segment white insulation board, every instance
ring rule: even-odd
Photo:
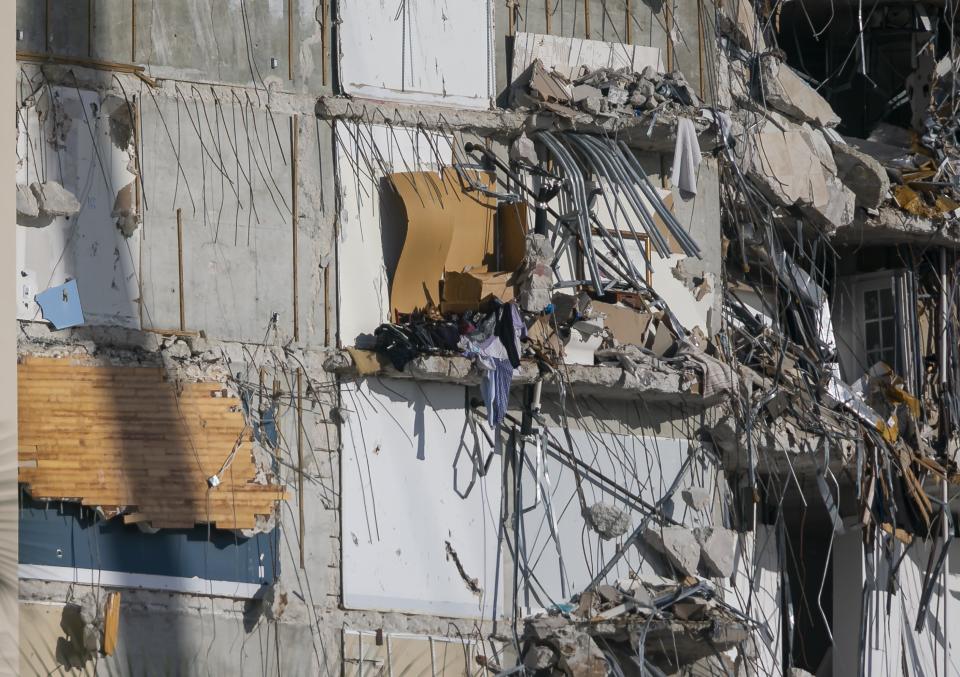
[[[481,109],[490,108],[495,78],[493,50],[494,13],[492,0],[406,0],[402,2],[386,3],[382,0],[354,0],[340,4],[341,21],[338,26],[340,51],[340,77],[345,92],[353,96]]]
[[[465,416],[465,387],[384,379],[341,385],[342,405],[348,417],[342,428],[342,521],[344,605],[349,608],[387,610],[461,617],[489,617],[494,605],[501,472],[499,458],[495,456],[485,478],[473,474],[474,441]],[[472,591],[458,568],[475,581],[480,592]],[[480,435],[480,451],[485,459],[489,451]]]

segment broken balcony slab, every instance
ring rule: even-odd
[[[734,647],[751,634],[745,623],[725,610],[714,607],[709,610],[709,617],[703,620],[651,619],[642,614],[622,613],[607,619],[579,622],[568,621],[556,616],[537,617],[526,620],[525,637],[541,646],[548,646],[569,663],[572,659],[578,665],[584,664],[596,645],[607,647],[610,656],[624,659],[623,665],[633,664],[629,657],[636,654],[638,645],[643,639],[643,656],[655,665],[667,669],[689,664]],[[571,641],[579,636],[587,636],[595,640],[591,642],[584,637],[579,641]]]
[[[827,127],[839,125],[840,119],[827,101],[789,66],[773,56],[762,56],[760,60],[760,80],[762,87],[762,99],[766,104],[782,113],[802,122],[814,123]]]
[[[854,220],[856,196],[837,176],[837,167],[828,143],[822,132],[807,125],[797,125],[777,116],[771,115],[761,121],[759,129],[745,138],[738,151],[743,155],[740,160],[744,173],[769,200],[778,206],[795,207],[815,225],[830,233]]]
[[[893,206],[883,206],[871,213],[860,212],[851,224],[838,228],[833,237],[834,241],[839,244],[862,244],[868,242],[873,245],[901,244],[912,243],[933,246],[956,246],[960,241],[960,226],[956,222],[943,219],[932,219],[912,214]]]
[[[723,399],[720,394],[706,399],[700,394],[702,389],[701,378],[692,370],[679,371],[665,367],[657,367],[651,364],[632,373],[618,366],[573,364],[563,366],[565,385],[574,388],[578,394],[593,394],[608,399],[630,398],[640,396],[649,402],[680,403],[691,405],[711,406]],[[349,351],[340,351],[327,360],[324,366],[327,371],[345,377],[371,376],[391,378],[453,383],[470,386],[480,386],[483,377],[470,358],[456,355],[421,355],[411,360],[402,371],[389,364],[379,363],[375,369],[359,369]],[[516,387],[535,383],[540,375],[535,361],[524,359],[510,386]],[[548,377],[543,381],[548,390],[554,386],[555,379]]]
[[[703,118],[690,114],[694,109],[673,104],[663,108],[630,118],[592,116],[578,112],[574,118],[555,113],[542,111],[531,114],[526,123],[526,132],[546,130],[569,130],[600,135],[614,135],[632,148],[652,152],[673,152],[676,146],[678,121],[683,117],[692,118],[701,152],[709,152],[719,147],[719,139],[715,125]]]
[[[757,475],[785,476],[794,475],[801,478],[814,478],[823,462],[823,436],[803,429],[798,423],[786,417],[777,418],[771,422],[757,421],[749,435],[728,415],[708,426],[704,431],[720,453],[725,468],[732,472],[747,472],[753,463]],[[848,431],[836,430],[830,441],[829,468],[835,475],[840,476],[845,465],[855,461],[856,447],[856,433],[852,428]]]
[[[719,146],[715,125],[698,116],[695,108],[675,105],[628,119],[596,117],[571,110],[572,117],[545,111],[531,113],[519,110],[466,111],[437,106],[389,103],[376,100],[331,96],[318,98],[315,110],[317,117],[321,119],[432,128],[448,131],[470,132],[477,135],[506,142],[525,132],[566,130],[605,135],[616,133],[618,138],[633,148],[653,152],[672,152],[676,144],[677,121],[681,115],[693,118],[702,152],[710,152]]]

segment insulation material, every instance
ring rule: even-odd
[[[419,308],[440,305],[440,282],[445,271],[489,270],[494,258],[494,218],[496,214],[496,199],[473,191],[464,191],[465,185],[455,168],[448,168],[438,172],[416,172],[392,174],[388,177],[402,204],[406,222],[405,237],[391,287],[391,308],[396,313],[410,313]],[[478,175],[473,171],[468,179],[480,182],[489,189],[495,184],[492,174]]]
[[[658,73],[664,70],[659,48],[549,35],[519,32],[515,39],[511,80],[516,81],[531,65],[535,60],[539,60],[547,70],[556,69],[576,76],[583,65],[592,70],[605,67],[616,69],[627,67],[632,72],[639,73],[649,66],[654,68]]]
[[[345,93],[363,97],[484,109],[490,106],[495,76],[493,42],[494,5],[487,0],[472,2],[404,2],[393,8],[387,8],[380,2],[366,1],[345,3],[338,8],[338,44],[340,48],[340,79]]]
[[[499,501],[501,475],[499,457],[494,457],[484,478],[475,471],[474,458],[484,463],[490,452],[482,432],[474,439],[464,408],[466,390],[460,386],[390,380],[365,380],[357,384],[342,384],[340,393],[347,419],[342,428],[343,505],[342,522],[344,605],[349,608],[387,610],[473,618],[491,614],[494,607]]]
[[[41,210],[37,217],[18,215],[17,242],[18,320],[39,320],[40,312],[32,295],[75,278],[87,324],[139,327],[140,230],[125,238],[112,215],[117,194],[135,179],[126,139],[118,132],[118,116],[129,119],[123,99],[103,98],[96,92],[67,87],[52,87],[47,96],[40,97],[40,104],[23,108],[18,115],[17,157],[17,183],[22,186],[47,182],[61,183],[66,192],[58,204],[72,201],[71,196],[79,202],[80,211],[72,216],[52,216],[63,211],[60,206],[53,206],[51,215]],[[41,105],[45,116],[41,125],[38,114]]]
[[[452,160],[451,138],[411,129],[372,125],[358,125],[337,121],[334,125],[339,202],[339,222],[338,261],[341,268],[350,272],[349,281],[338,284],[340,340],[346,345],[352,345],[382,323],[392,320],[389,299],[390,277],[395,270],[402,246],[404,224],[401,207],[394,192],[386,186],[388,174],[403,171],[438,170]]]
[[[282,485],[254,483],[259,472],[252,455],[252,446],[238,398],[225,397],[220,383],[182,383],[177,386],[164,380],[161,368],[98,366],[81,360],[26,357],[18,367],[20,471],[19,479],[36,499],[73,499],[84,505],[101,507],[109,516],[126,507],[125,521],[143,521],[156,528],[189,528],[200,522],[226,529],[254,529],[257,516],[271,515],[276,501],[287,497]],[[219,473],[220,485],[208,489],[208,478]],[[235,449],[234,458],[225,470],[220,470]]]
[[[782,567],[777,554],[776,531],[772,526],[758,525],[753,532],[741,534],[736,552],[735,567],[731,588],[724,591],[724,600],[759,623],[761,628],[754,636],[752,656],[756,661],[756,674],[780,677],[784,675],[782,664],[782,646],[783,640],[780,578]],[[834,674],[858,674],[854,672]]]
[[[525,578],[520,589],[523,614],[533,613],[553,601],[563,600],[584,589],[596,573],[612,558],[618,546],[618,541],[604,541],[593,531],[585,528],[578,501],[574,471],[551,449],[539,455],[528,443],[525,456],[529,465],[524,474],[522,493],[526,510],[522,518],[526,549],[525,556],[529,562],[536,562],[536,583]],[[574,456],[601,474],[615,479],[627,489],[652,504],[661,498],[678,475],[689,446],[688,440],[659,437],[646,437],[570,429]],[[628,534],[638,527],[644,515],[639,510],[631,511],[622,496],[594,477],[581,471],[587,506],[602,502],[627,509],[631,522]],[[708,472],[686,473],[679,483],[674,500],[665,512],[674,519],[693,525],[708,516],[694,514],[679,497],[683,488],[700,484],[711,486],[712,467]],[[633,571],[643,574],[662,574],[641,549],[631,548],[607,577],[609,583],[626,577]],[[547,429],[550,439],[563,448],[568,448],[562,428],[551,427]],[[643,473],[632,474],[624,468],[643,468]],[[536,476],[541,478],[541,489],[537,490]],[[559,544],[552,537],[555,528]]]
[[[103,641],[102,650],[105,655],[111,655],[115,652],[119,638],[120,624],[120,612],[121,592],[109,592],[104,606]]]

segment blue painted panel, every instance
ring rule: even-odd
[[[276,579],[277,570],[279,526],[269,533],[244,538],[232,532],[203,527],[186,530],[162,530],[155,534],[142,533],[135,525],[124,525],[120,518],[103,522],[92,509],[66,502],[38,502],[21,491],[19,563],[95,569],[142,574],[184,577],[247,583],[269,583]]]

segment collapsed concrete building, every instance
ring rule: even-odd
[[[21,665],[22,672],[409,675],[942,675],[960,672],[950,651],[959,586],[954,538],[958,404],[957,220],[960,215],[953,3],[588,0],[513,2],[151,1],[68,3],[17,1],[17,249]]]

